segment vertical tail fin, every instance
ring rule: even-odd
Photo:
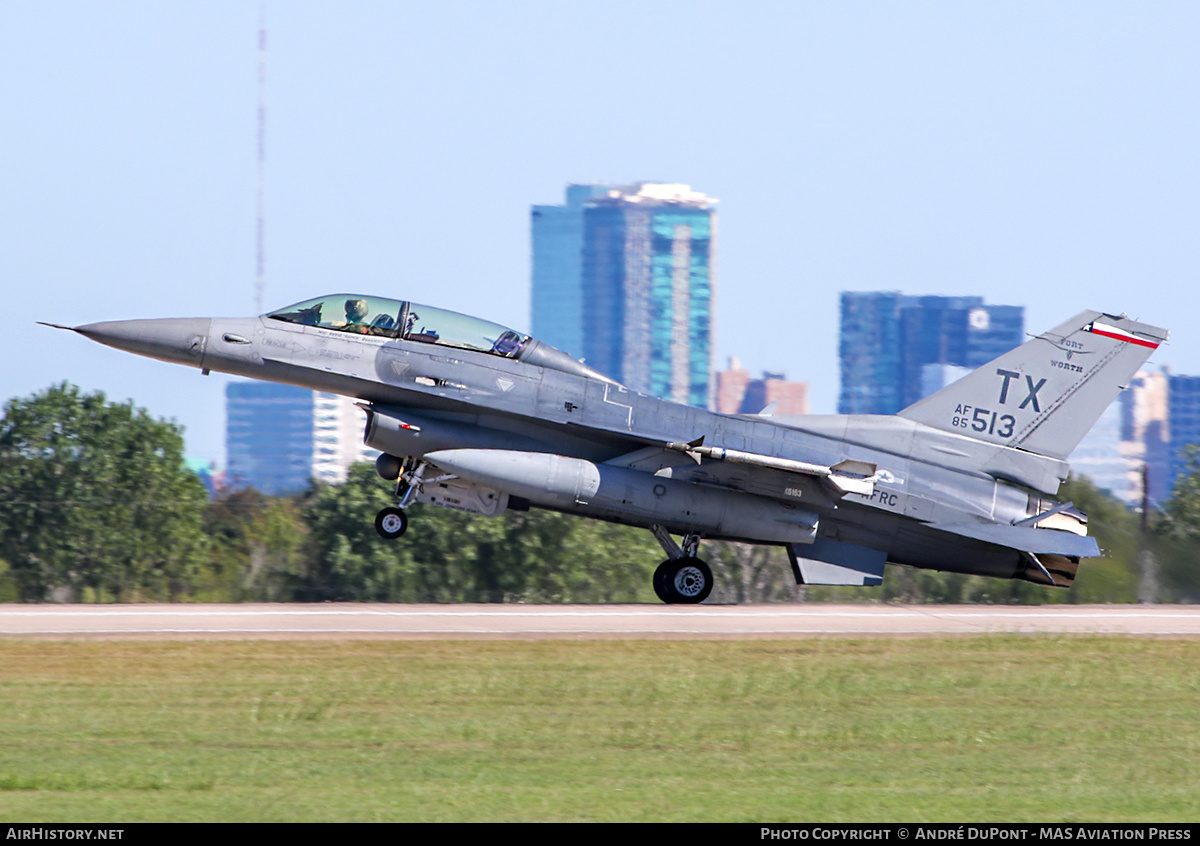
[[[1087,311],[1036,337],[946,387],[899,412],[899,416],[944,430],[1065,460],[1151,354],[1168,336],[1168,331],[1126,318]]]

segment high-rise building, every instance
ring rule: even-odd
[[[292,494],[304,490],[311,480],[334,484],[345,480],[349,466],[357,461],[373,460],[378,453],[362,446],[364,418],[352,399],[332,394],[318,393],[294,386],[257,382],[230,382],[226,390],[227,442],[227,483],[237,487],[253,487],[272,495]]]
[[[902,344],[900,315],[915,299],[896,292],[853,293],[843,291],[841,299],[839,351],[841,384],[838,405],[839,414],[891,414],[903,407],[901,402]]]
[[[841,296],[841,335],[839,345],[841,365],[841,388],[838,411],[847,414],[893,414],[923,397],[923,372],[927,365],[940,364],[975,369],[1023,342],[1023,307],[984,305],[982,297],[905,296],[897,292],[844,292]]]
[[[913,298],[913,303],[901,311],[902,369],[901,408],[906,407],[924,396],[921,389],[922,369],[927,364],[948,364],[974,369],[1023,343],[1023,308],[1012,306],[985,306],[982,297],[919,296]]]
[[[1169,378],[1166,371],[1148,371],[1137,373],[1120,397],[1121,415],[1121,435],[1120,454],[1127,460],[1131,495],[1126,504],[1140,505],[1143,491],[1143,465],[1148,479],[1148,499],[1152,507],[1161,508],[1170,495],[1173,481],[1170,475],[1169,410]]]
[[[765,409],[773,407],[772,415],[785,415],[808,414],[808,383],[787,380],[784,373],[765,371],[762,379],[753,380],[748,384],[742,405],[742,413],[757,413]]]
[[[741,412],[742,404],[751,378],[749,370],[741,367],[741,363],[737,357],[730,357],[727,369],[715,373],[715,400],[713,404],[714,410],[723,414],[736,414]]]
[[[808,414],[807,383],[787,380],[784,373],[764,372],[762,379],[751,379],[749,371],[742,368],[736,356],[729,359],[729,369],[716,373],[716,392],[715,411],[726,414],[756,414],[774,404],[773,415]]]
[[[609,192],[610,185],[567,185],[564,205],[533,205],[531,217],[532,270],[532,297],[531,332],[535,338],[577,357],[583,356],[582,287],[582,266],[584,243],[584,204],[589,198]]]
[[[565,206],[535,206],[533,212],[533,336],[585,358],[592,367],[641,392],[699,406],[708,405],[712,378],[712,321],[715,200],[680,184],[640,183],[627,187],[570,186]],[[579,244],[578,276],[573,253]]]
[[[971,372],[973,368],[957,365],[941,363],[925,364],[921,369],[921,397],[928,396],[951,384]]]
[[[1200,448],[1200,376],[1193,376],[1170,374],[1168,378],[1169,449],[1168,456],[1168,491],[1173,490],[1180,477],[1193,469],[1191,446]]]

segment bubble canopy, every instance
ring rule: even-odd
[[[333,294],[301,302],[267,314],[267,318],[289,323],[357,334],[376,336],[487,352],[510,358],[516,357],[530,340],[529,336],[492,322],[445,310],[406,301],[352,294]]]

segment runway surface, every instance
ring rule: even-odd
[[[0,637],[202,639],[374,638],[385,639],[480,638],[717,638],[1016,633],[1086,634],[1095,633],[1160,636],[1200,636],[1200,606],[1036,606],[830,605],[823,604],[716,606],[613,605],[609,606],[535,605],[251,604],[243,605],[0,605]]]

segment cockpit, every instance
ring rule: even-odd
[[[343,293],[308,300],[265,315],[268,319],[304,326],[311,326],[345,333],[386,338],[482,352],[615,385],[615,380],[594,370],[562,351],[499,324],[442,309],[405,301]]]
[[[449,311],[405,301],[351,294],[336,294],[305,301],[266,315],[270,319],[350,333],[412,341],[486,352],[509,358],[516,358],[531,340],[529,336],[488,321]]]

